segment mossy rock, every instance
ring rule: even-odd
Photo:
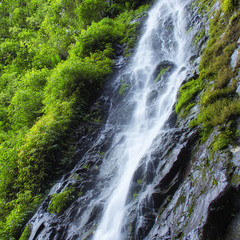
[[[72,188],[66,188],[63,192],[56,194],[58,193],[54,193],[51,198],[51,202],[49,207],[48,208],[49,212],[53,214],[53,213],[60,214],[71,204],[75,197],[74,192],[76,191]]]
[[[170,61],[165,60],[161,62],[157,65],[157,66],[155,70],[153,75],[154,81],[155,82],[156,82],[160,81],[162,77],[165,77],[171,74],[175,68],[175,67],[174,63]]]

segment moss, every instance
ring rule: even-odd
[[[133,194],[133,199],[137,198],[138,194],[139,193],[135,192]]]
[[[129,88],[130,88],[131,85],[126,83],[122,83],[122,84],[119,90],[119,94],[122,96],[124,96]]]
[[[225,148],[234,140],[234,133],[228,131],[223,126],[240,116],[240,110],[239,97],[236,92],[237,82],[236,78],[239,71],[232,71],[230,64],[231,56],[236,48],[240,34],[239,30],[240,26],[239,16],[240,18],[240,12],[235,13],[234,15],[224,14],[219,9],[216,13],[210,24],[210,38],[204,51],[202,57],[199,67],[199,78],[186,83],[182,86],[176,108],[176,112],[178,113],[186,112],[194,106],[194,98],[205,88],[206,90],[200,94],[200,112],[197,117],[197,118],[190,122],[190,128],[199,125],[201,126],[201,130],[200,134],[202,141],[206,140],[213,129],[215,127],[219,126],[223,132],[217,136],[212,147],[214,152]],[[196,36],[203,36],[201,32]],[[206,4],[203,0],[202,4]]]
[[[227,127],[223,129],[222,130],[215,138],[213,142],[211,147],[212,149],[212,153],[216,152],[223,149],[227,148],[230,143],[232,143],[233,139],[237,138],[236,137],[237,129],[236,131],[235,127],[229,128],[231,127]]]
[[[170,69],[170,67],[166,67],[166,68],[161,69],[160,73],[158,75],[154,81],[154,82],[158,82],[163,74]]]
[[[142,184],[143,180],[142,179],[138,179],[137,182],[138,184]]]
[[[234,175],[231,180],[231,182],[234,186],[238,187],[240,184],[240,178],[239,174],[234,174]]]
[[[177,202],[176,203],[173,211],[175,212],[178,207],[182,204],[185,203],[186,199],[186,197],[184,193],[181,193],[179,197],[178,198]]]
[[[31,234],[31,228],[29,223],[25,228],[20,238],[18,239],[21,240],[28,240]]]
[[[133,226],[131,222],[130,221],[128,229],[129,233],[129,239],[132,240],[133,238],[133,233],[132,235],[133,227]]]
[[[195,202],[193,202],[190,207],[188,213],[189,217],[193,212],[195,204]]]
[[[68,207],[73,200],[75,198],[74,193],[75,190],[72,188],[66,188],[63,192],[56,194],[56,193],[52,195],[51,200],[50,206],[48,208],[49,212],[53,214],[53,213],[60,214]]]
[[[221,6],[224,12],[228,12],[229,13],[233,12],[235,8],[239,5],[239,1],[237,0],[223,0],[221,4]]]
[[[202,29],[195,37],[194,42],[195,45],[206,35],[205,30],[206,29]]]
[[[187,34],[189,34],[192,29],[192,27],[189,27],[188,31],[187,29]]]
[[[88,169],[87,170],[91,167],[90,166],[89,164],[84,164],[82,168],[84,169]]]
[[[98,152],[98,154],[101,160],[102,159],[103,159],[105,152]]]
[[[215,4],[216,0],[199,0],[195,2],[194,5],[197,6],[198,6],[198,12],[202,14],[208,12],[209,12],[210,8]]]
[[[190,81],[183,85],[180,89],[180,93],[177,104],[175,108],[176,112],[179,113],[183,108],[185,111],[189,111],[194,105],[193,102],[195,98],[203,88],[201,78],[197,78],[199,79],[194,79]]]
[[[206,106],[213,103],[219,99],[230,98],[234,98],[236,89],[236,81],[232,81],[232,83],[228,86],[230,87],[224,88],[218,88],[210,86],[207,88],[206,92],[202,95],[201,100],[201,104],[202,106]]]

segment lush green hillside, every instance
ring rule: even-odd
[[[129,23],[138,16],[148,6],[138,7],[150,1],[130,0],[114,0],[110,1],[96,0],[3,0],[0,5],[0,144],[0,239],[18,239],[24,225],[34,209],[39,203],[44,192],[52,181],[58,176],[69,163],[65,156],[71,142],[71,134],[74,128],[84,117],[89,105],[100,91],[105,80],[112,70],[113,60],[116,56],[116,46],[120,44],[124,46],[126,56],[130,48],[134,46],[138,23]]]

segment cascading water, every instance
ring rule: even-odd
[[[107,195],[104,213],[93,239],[96,240],[113,240],[125,239],[121,232],[124,215],[127,215],[126,210],[126,201],[134,174],[142,158],[147,155],[155,139],[167,130],[166,122],[170,115],[176,99],[176,95],[180,85],[186,75],[186,68],[187,64],[186,57],[186,40],[183,13],[185,2],[178,0],[159,0],[149,13],[149,17],[145,27],[145,32],[140,41],[130,67],[127,69],[126,73],[129,77],[129,81],[131,86],[130,97],[127,101],[133,102],[135,106],[132,117],[128,127],[121,132],[115,137],[116,141],[113,145],[103,162],[106,162],[106,167],[103,165],[102,175],[110,175],[113,171],[115,176],[111,179],[111,183],[102,192],[100,199],[105,200]],[[157,77],[153,75],[159,63],[164,63]],[[124,140],[117,144],[118,140],[124,137]],[[152,161],[148,156],[144,161]]]
[[[148,235],[157,218],[160,205],[162,200],[154,195],[160,195],[154,191],[159,182],[156,175],[160,178],[164,176],[171,167],[163,158],[155,155],[167,155],[177,145],[170,145],[176,140],[172,141],[168,134],[172,132],[168,120],[173,111],[178,89],[185,78],[189,67],[190,52],[187,41],[185,21],[185,10],[188,0],[158,0],[151,9],[146,23],[143,29],[144,33],[139,42],[135,53],[129,65],[124,70],[120,69],[119,76],[109,83],[109,91],[103,96],[110,106],[108,119],[98,138],[92,143],[90,148],[81,159],[72,172],[63,177],[61,181],[53,187],[49,195],[60,192],[68,186],[73,185],[83,193],[59,218],[47,211],[50,197],[48,197],[31,220],[32,228],[30,240],[46,239],[63,240],[78,240],[89,239],[98,240],[149,239]],[[126,87],[123,96],[119,96],[118,90],[121,84]],[[165,191],[162,198],[167,198],[168,191]],[[90,166],[89,175],[86,166]],[[180,137],[173,135],[178,140]],[[165,146],[169,144],[169,150]]]

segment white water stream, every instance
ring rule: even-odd
[[[126,209],[126,200],[134,173],[138,166],[140,161],[150,148],[153,141],[162,131],[166,131],[165,124],[170,115],[176,99],[177,92],[182,82],[186,75],[186,67],[188,63],[186,45],[186,38],[184,18],[184,7],[187,1],[175,0],[158,0],[149,12],[149,16],[145,26],[144,33],[139,43],[130,66],[125,73],[130,73],[132,91],[131,98],[127,100],[134,102],[135,106],[131,122],[127,128],[116,136],[114,144],[118,146],[113,148],[102,161],[106,163],[100,171],[102,175],[108,175],[112,172],[114,176],[106,187],[102,192],[101,200],[107,201],[106,202],[102,217],[93,238],[95,240],[122,240],[121,231],[123,219]],[[158,64],[164,60],[172,62],[175,66],[174,70],[166,80],[160,83],[155,82],[153,78],[153,74]],[[152,114],[148,114],[149,108],[149,96],[153,90],[158,90],[158,97],[151,104]],[[125,140],[121,143],[117,144],[123,136]]]

